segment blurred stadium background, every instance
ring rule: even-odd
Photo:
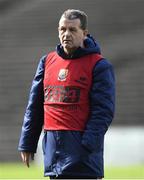
[[[30,86],[40,57],[55,49],[56,44],[59,43],[57,29],[59,19],[64,10],[71,8],[80,9],[86,12],[89,17],[89,31],[97,40],[101,47],[103,55],[109,59],[115,67],[117,87],[116,104],[116,111],[115,118],[106,136],[105,147],[105,162],[106,166],[144,165],[144,79],[144,16],[143,12],[144,4],[144,0],[111,0],[107,1],[101,0],[40,0],[0,0],[0,163],[16,162],[20,162],[20,158],[17,149],[18,141],[20,134],[23,116],[27,102]],[[36,162],[42,162],[37,156]],[[37,152],[41,153],[40,147]]]

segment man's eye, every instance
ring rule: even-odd
[[[76,29],[75,28],[71,28],[70,31],[72,32],[76,32]]]
[[[63,32],[67,29],[64,28],[59,28],[59,31]]]

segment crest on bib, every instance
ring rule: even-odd
[[[66,81],[66,79],[68,75],[68,69],[60,69],[58,76],[58,80],[61,81]]]

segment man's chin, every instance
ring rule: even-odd
[[[71,54],[77,49],[75,48],[64,48],[64,52],[67,54]]]
[[[73,49],[73,47],[71,45],[67,44],[63,44],[63,48],[66,49]]]
[[[78,48],[75,47],[67,44],[65,44],[64,43],[63,48],[71,51],[72,49],[72,51]]]

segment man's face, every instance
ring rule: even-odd
[[[79,47],[83,47],[83,42],[85,37],[87,33],[87,30],[80,29],[82,28],[80,26],[81,24],[79,19],[70,20],[63,17],[62,17],[59,22],[59,29],[58,27],[59,34],[59,38],[62,45],[64,49],[65,53],[70,54]]]

